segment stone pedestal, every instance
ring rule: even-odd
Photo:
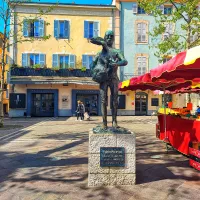
[[[94,134],[92,130],[90,130],[89,133],[89,152],[88,175],[88,186],[103,186],[122,185],[133,185],[135,184],[136,174],[136,168],[135,147],[135,135],[134,133],[128,134],[102,134],[104,133],[98,134]],[[100,167],[100,148],[102,147],[124,147],[125,149],[125,167]]]

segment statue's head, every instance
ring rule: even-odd
[[[104,40],[106,41],[107,45],[111,47],[113,45],[114,39],[114,32],[111,30],[109,30],[105,32]]]

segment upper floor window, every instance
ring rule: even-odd
[[[59,54],[53,54],[52,61],[52,63],[53,67],[57,67],[62,69],[71,68],[75,68],[75,55],[71,55]]]
[[[65,20],[54,20],[54,37],[57,38],[69,39],[70,29],[70,25],[69,21]]]
[[[136,21],[136,31],[137,29],[136,36],[136,43],[147,43],[148,41],[148,36],[147,31],[148,33],[147,29],[148,27],[148,23],[144,21]]]
[[[23,23],[23,35],[26,37],[43,37],[44,35],[44,20],[40,19],[41,20],[37,20],[33,22],[29,22],[28,20],[24,20]]]
[[[132,5],[132,9],[134,14],[145,14],[145,10],[138,5],[138,3],[134,2]]]
[[[44,67],[45,63],[45,54],[33,54],[23,53],[22,56],[22,66],[25,67],[30,67],[28,66],[33,67],[35,65],[41,65],[39,66]]]
[[[137,56],[137,70],[138,74],[137,72],[138,75],[142,75],[146,73],[147,71],[147,57],[145,56]]]
[[[168,15],[172,14],[173,6],[171,5],[162,5],[158,6],[158,9],[160,9],[162,13],[163,14]]]
[[[86,69],[90,69],[90,65],[93,61],[94,56],[90,55],[82,55],[82,66],[88,68]]]
[[[89,21],[84,21],[84,38],[90,38],[94,37],[99,36],[99,22]]]
[[[165,6],[164,4],[164,11],[163,11],[165,15],[168,15],[172,14],[172,6]]]
[[[172,23],[168,23],[166,24],[165,25],[165,31],[163,35],[163,38],[164,40],[167,39],[173,34],[174,30],[174,24]]]

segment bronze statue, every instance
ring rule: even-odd
[[[105,34],[104,39],[100,37],[95,37],[91,38],[90,42],[94,44],[101,45],[103,46],[102,51],[97,54],[94,60],[91,64],[90,67],[92,71],[92,76],[94,81],[98,82],[100,85],[101,107],[102,114],[103,120],[103,129],[107,129],[107,95],[108,87],[110,87],[111,95],[112,99],[112,103],[111,107],[112,111],[112,127],[114,128],[118,128],[117,121],[118,96],[118,87],[119,79],[117,75],[118,66],[124,66],[128,63],[126,59],[125,59],[122,51],[118,49],[116,49],[112,47],[114,40],[114,32],[112,31],[107,31]]]

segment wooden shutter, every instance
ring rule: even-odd
[[[100,36],[99,35],[99,22],[94,22],[93,36],[94,37]]]
[[[69,55],[69,66],[74,68],[75,66],[75,55]]]
[[[45,63],[45,54],[39,54],[39,62],[41,67],[44,67]]]
[[[87,55],[82,55],[82,66],[87,68]]]
[[[40,19],[39,22],[39,37],[43,37],[44,35],[44,20]]]
[[[135,1],[132,5],[132,10],[134,14],[137,14],[138,12],[138,5]]]
[[[23,36],[28,37],[29,35],[29,24],[28,20],[24,20],[23,23]]]
[[[59,30],[58,28],[59,24],[59,21],[58,20],[54,20],[54,37],[57,38],[58,38],[59,32],[58,34]]]
[[[162,14],[164,14],[164,5],[159,5],[161,6],[156,7],[162,11]]]
[[[69,38],[69,21],[65,20],[64,23],[64,38]]]
[[[88,21],[84,21],[84,38],[89,38],[89,22]]]
[[[58,54],[53,54],[52,59],[52,66],[55,67],[59,67],[58,60]]]
[[[28,54],[24,53],[22,55],[22,65],[23,67],[27,67],[28,63]]]

